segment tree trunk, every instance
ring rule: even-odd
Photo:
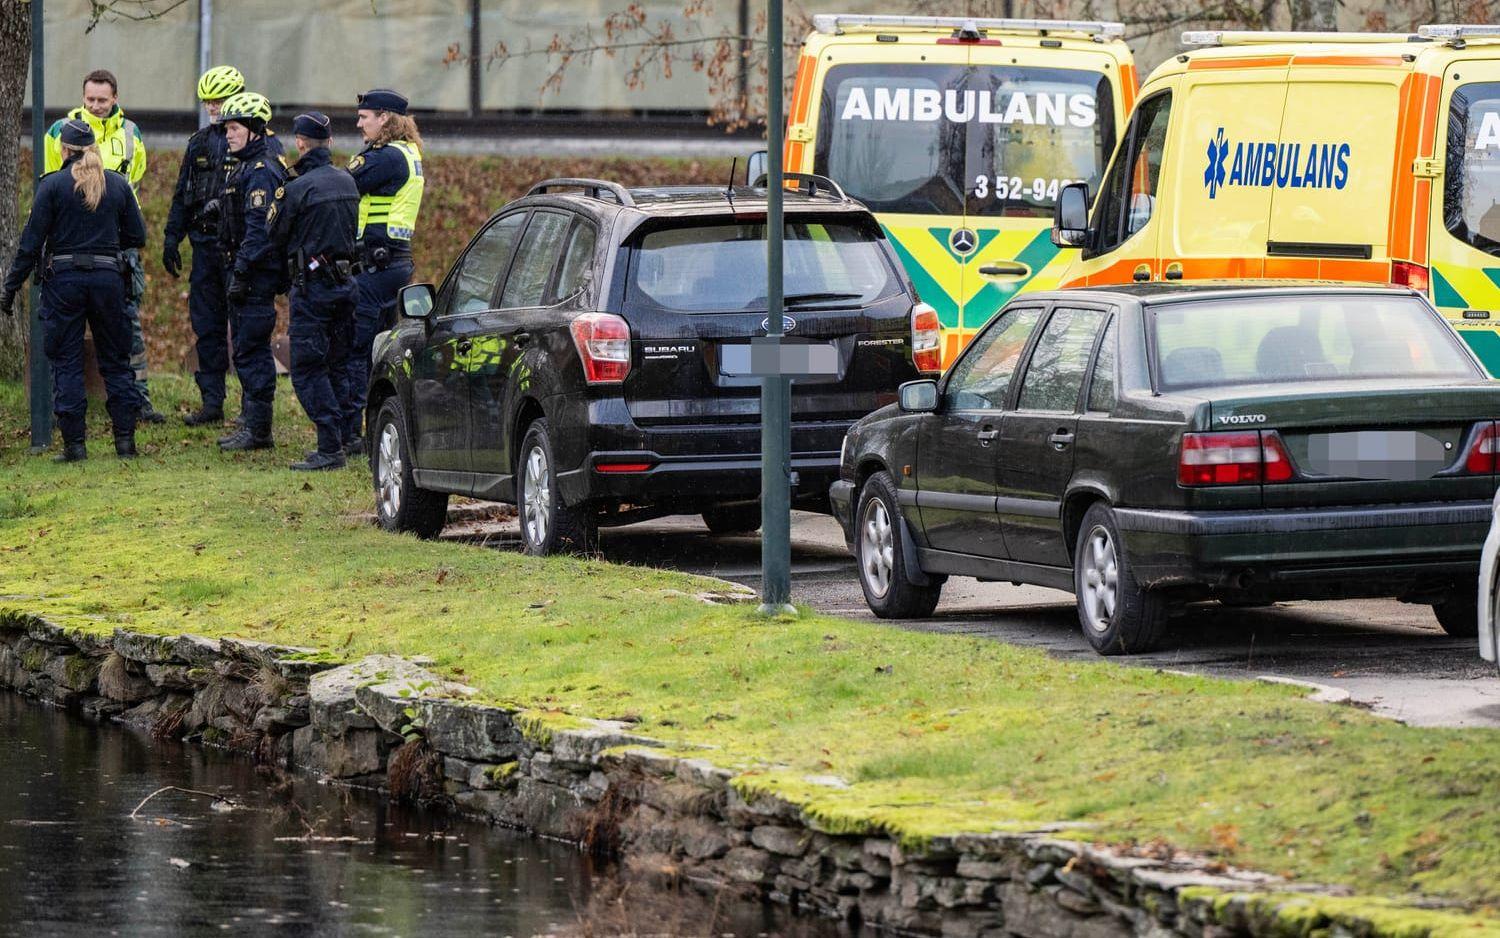
[[[1337,31],[1337,0],[1289,0],[1292,29],[1300,31]]]
[[[0,0],[0,271],[8,271],[17,247],[19,232],[19,185],[31,182],[31,172],[21,167],[22,110],[25,99],[31,48],[30,4],[13,0]],[[25,352],[28,323],[23,295],[12,317],[0,316],[0,377],[19,377],[26,367]]]

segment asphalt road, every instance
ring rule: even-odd
[[[1109,659],[1120,666],[1165,668],[1239,679],[1269,676],[1319,683],[1346,691],[1355,702],[1385,716],[1416,725],[1500,728],[1500,673],[1478,656],[1476,641],[1448,638],[1437,626],[1429,608],[1382,600],[1278,604],[1269,608],[1233,610],[1210,604],[1191,608],[1176,621],[1166,650],[1148,655]],[[1042,648],[1060,659],[1100,660],[1082,637],[1070,593],[952,578],[933,619],[892,621],[892,628],[975,636]],[[602,532],[600,548],[605,559],[704,574],[759,588],[760,538],[710,536],[697,518],[671,518]],[[792,528],[794,601],[839,616],[873,620],[863,600],[854,566],[835,521],[828,517],[796,512]],[[519,540],[514,522],[478,520],[452,525],[444,536],[514,549]]]

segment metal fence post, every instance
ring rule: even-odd
[[[762,432],[762,614],[777,614],[796,611],[790,606],[790,379],[781,375],[763,376],[761,404]],[[767,255],[768,303],[767,336],[778,344],[784,332],[783,271],[783,142],[785,117],[783,111],[783,27],[782,0],[768,0],[767,171]]]
[[[50,445],[52,434],[52,401],[51,372],[44,350],[43,329],[40,318],[40,289],[34,276],[30,295],[30,337],[29,354],[31,450],[37,453]],[[33,200],[45,167],[44,145],[46,132],[44,78],[44,37],[43,0],[31,0],[32,66],[32,100]]]

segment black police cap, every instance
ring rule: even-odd
[[[403,115],[407,113],[408,99],[396,91],[388,89],[374,89],[358,96],[357,106],[362,109],[366,109],[391,112]]]
[[[67,121],[62,126],[59,139],[62,144],[72,147],[83,148],[93,145],[96,141],[94,132],[89,124],[83,120],[74,118]]]
[[[321,112],[313,111],[297,115],[293,122],[293,131],[295,135],[317,140],[326,140],[331,138],[330,121],[328,117]]]

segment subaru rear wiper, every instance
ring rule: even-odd
[[[791,294],[784,297],[784,305],[789,306],[810,303],[827,302],[858,299],[863,295],[856,293],[830,292],[806,292],[808,293]]]

